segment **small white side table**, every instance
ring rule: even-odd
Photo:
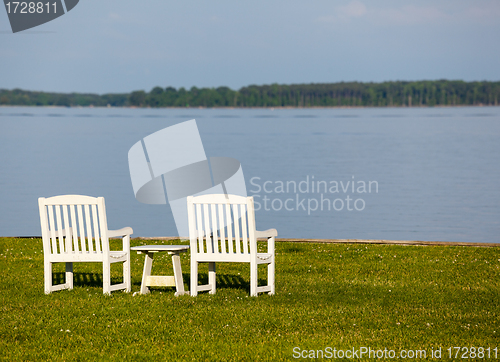
[[[148,286],[176,286],[176,291],[175,296],[189,294],[189,291],[184,291],[184,287],[180,259],[180,253],[185,252],[189,249],[189,245],[145,245],[141,246],[131,247],[131,250],[137,251],[140,254],[145,254],[145,261],[141,285],[140,294],[147,294],[150,292]],[[154,254],[160,252],[166,252],[170,255],[172,255],[172,259],[174,276],[152,276],[151,272]]]

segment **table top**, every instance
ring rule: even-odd
[[[152,252],[171,251],[186,251],[189,249],[189,245],[143,245],[139,246],[131,247],[131,250],[138,251],[148,251]]]

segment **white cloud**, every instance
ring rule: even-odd
[[[366,14],[367,12],[367,8],[362,2],[356,0],[352,1],[347,5],[338,7],[339,16],[342,17],[347,18],[356,17],[360,17]]]
[[[116,13],[109,13],[109,18],[113,20],[119,20],[123,18],[118,14]]]
[[[374,15],[376,20],[381,21],[387,24],[399,24],[397,25],[405,24],[409,25],[441,21],[450,17],[451,16],[443,12],[436,7],[430,6],[424,7],[420,7],[412,5],[408,5],[400,8],[391,8],[378,10]]]
[[[358,18],[363,16],[367,13],[367,9],[365,5],[361,2],[357,0],[354,0],[343,6],[336,7],[333,15],[327,15],[318,17],[316,21],[323,22],[346,22],[353,18]]]
[[[480,7],[476,6],[473,6],[467,9],[462,13],[462,17],[471,20],[481,22],[488,21],[486,22],[492,21],[497,22],[500,17],[500,2],[493,2],[485,6]]]
[[[430,5],[404,5],[393,7],[377,7],[372,5],[368,9],[364,3],[358,0],[354,0],[344,5],[335,7],[333,10],[316,18],[316,22],[344,24],[361,19],[374,25],[393,25],[400,26],[426,24],[440,24],[452,22],[459,23],[464,21],[482,23],[497,21],[500,17],[500,2],[490,2],[478,4],[472,4],[467,7],[455,7],[444,4]]]
[[[409,25],[446,23],[455,22],[453,23],[474,22],[484,24],[490,22],[497,22],[500,17],[500,2],[491,1],[486,3],[482,2],[480,6],[472,2],[470,7],[463,8],[437,5],[435,6],[427,6],[407,5],[399,7],[395,7],[375,9],[370,9],[368,20],[377,24],[392,25]]]

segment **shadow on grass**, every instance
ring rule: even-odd
[[[74,286],[89,287],[101,287],[102,289],[103,283],[102,274],[96,273],[73,273],[73,280]],[[53,277],[52,279],[53,285],[61,284],[66,282],[65,277],[65,272],[59,272],[53,273]],[[113,278],[112,276],[111,281],[112,284],[120,283],[123,281],[119,278]]]
[[[303,249],[298,246],[294,245],[293,246],[285,247],[282,252],[285,253],[298,253],[303,252]]]
[[[249,293],[250,288],[250,284],[249,280],[244,279],[241,275],[225,274],[218,273],[216,276],[216,289],[231,289],[242,290]],[[203,285],[208,283],[208,273],[199,273],[198,278],[198,284]],[[259,278],[258,282],[258,286],[267,285],[267,280]],[[190,281],[190,277],[189,274],[183,274],[184,281]]]
[[[225,274],[218,273],[216,277],[216,285],[217,289],[230,289],[241,290],[247,292],[250,290],[250,284],[249,280],[244,279],[241,275]],[[73,280],[74,286],[81,287],[93,287],[102,288],[103,284],[102,274],[98,273],[73,273]],[[53,285],[61,284],[66,282],[64,272],[54,272],[52,280]],[[200,273],[198,276],[199,285],[208,284],[208,273]],[[183,273],[183,278],[189,289],[190,283],[190,275],[187,273]],[[268,284],[266,278],[259,278],[258,283],[259,286]],[[112,284],[120,283],[122,282],[121,278],[113,278],[112,276],[111,281]],[[141,281],[132,281],[132,286],[141,286]]]

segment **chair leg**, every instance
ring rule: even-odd
[[[123,262],[123,282],[127,284],[126,285],[125,292],[129,293],[131,290],[131,277],[130,258],[130,252],[127,257],[127,261]]]
[[[250,296],[257,296],[257,276],[258,266],[256,262],[257,261],[251,261],[250,264]]]
[[[45,294],[50,294],[52,290],[52,263],[45,261],[44,264],[44,282]]]
[[[66,287],[69,289],[73,289],[73,263],[71,262],[66,262]]]
[[[111,295],[110,287],[111,285],[110,272],[110,265],[109,261],[104,261],[103,264],[103,294]]]
[[[190,292],[193,297],[197,296],[198,278],[198,262],[192,257],[191,256],[190,285]]]
[[[274,256],[273,259],[272,263],[268,264],[268,286],[270,286],[271,290],[269,293],[269,295],[274,295],[275,293],[275,265]]]
[[[216,292],[216,263],[214,262],[210,262],[208,263],[209,271],[209,285],[211,285],[211,290],[210,288],[209,294],[215,294]]]

